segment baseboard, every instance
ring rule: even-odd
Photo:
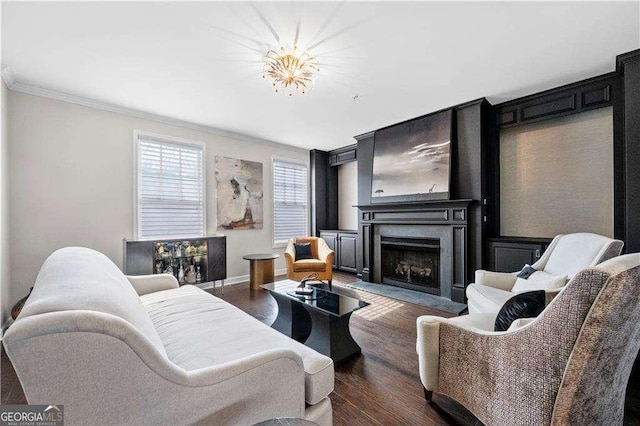
[[[231,277],[228,277],[224,282],[224,286],[240,284],[249,282],[250,277],[247,273],[247,275],[243,275]],[[197,287],[204,289],[213,288],[214,284],[213,282],[208,282],[206,283],[198,284]],[[286,269],[278,269],[274,271],[274,275],[276,276],[286,275]],[[215,284],[216,287],[220,287],[220,283],[218,280]]]

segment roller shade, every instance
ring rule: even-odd
[[[307,167],[303,165],[281,161],[274,161],[273,165],[274,171],[274,245],[279,245],[286,244],[289,239],[295,237],[308,235],[307,219],[308,217],[308,204],[307,189],[308,185],[307,176]]]
[[[168,142],[149,137],[139,136],[137,148],[138,164],[138,237],[188,237],[204,235],[204,212],[203,147]]]

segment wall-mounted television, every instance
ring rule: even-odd
[[[377,130],[374,134],[373,169],[371,196],[371,203],[408,202],[450,199],[450,181],[452,129],[452,110],[446,110]]]

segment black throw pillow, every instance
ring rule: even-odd
[[[311,250],[311,243],[294,243],[295,253],[295,261],[306,259],[313,259],[312,253]]]
[[[505,302],[498,314],[496,318],[494,327],[495,331],[506,331],[515,319],[526,318],[535,318],[544,310],[546,297],[544,289],[535,291],[525,292],[517,294]]]
[[[538,271],[529,265],[525,265],[525,266],[517,275],[518,279],[519,278],[527,279],[534,273]]]

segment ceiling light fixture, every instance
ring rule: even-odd
[[[307,52],[298,52],[295,45],[290,52],[283,46],[277,51],[272,49],[267,52],[264,57],[263,78],[269,77],[276,92],[281,91],[291,97],[295,91],[304,94],[313,87],[314,81],[314,73],[319,72],[319,64],[318,60]]]

